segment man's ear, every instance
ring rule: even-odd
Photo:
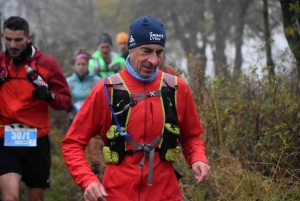
[[[27,41],[28,43],[32,42],[32,35],[30,33],[27,37]]]
[[[1,37],[4,41],[4,33],[1,33]]]

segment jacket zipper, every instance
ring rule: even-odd
[[[145,143],[146,137],[146,131],[147,127],[146,129],[147,125],[146,127],[147,123],[147,99],[148,98],[144,99],[145,113],[144,128],[144,140],[143,138],[144,142],[142,143]],[[140,195],[142,186],[143,178],[143,168],[141,168],[141,178],[138,194],[138,201],[140,201]],[[143,84],[144,88],[144,93],[146,93],[146,87],[145,83]]]
[[[16,78],[17,78],[15,82],[15,86],[14,84],[15,88],[16,96],[15,102],[14,106],[15,105],[13,109],[13,115],[15,118],[16,106],[18,102],[18,83],[19,85],[18,81],[19,83],[18,74],[18,69],[14,64],[14,68],[16,69]],[[11,60],[10,67],[8,68],[13,68],[12,64],[13,60]]]
[[[152,101],[150,101],[150,106],[152,118],[152,127],[153,125],[153,112]]]

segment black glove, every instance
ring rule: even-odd
[[[3,78],[1,76],[0,79],[0,87],[1,85],[1,84],[5,82]]]
[[[73,114],[74,115],[76,115],[78,112],[76,108],[75,108],[73,104],[70,106],[69,107],[66,111]]]
[[[0,68],[0,87],[5,81],[9,80],[9,77],[8,76],[4,77],[2,71],[3,73],[3,68]]]
[[[35,87],[37,88],[32,92],[34,99],[39,100],[43,100],[47,102],[48,103],[52,102],[53,100],[54,102],[54,94],[48,91],[48,88],[45,86],[37,86],[39,87]]]
[[[71,104],[66,111],[69,112],[74,112],[72,111],[76,110],[74,106],[72,105],[74,104]]]

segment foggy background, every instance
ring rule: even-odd
[[[188,61],[189,55],[200,59],[202,71],[211,76],[217,75],[221,76],[241,70],[246,73],[256,69],[257,74],[262,74],[262,68],[266,66],[265,45],[263,21],[263,1],[259,0],[176,0],[169,1],[159,0],[154,1],[138,0],[112,0],[108,1],[98,0],[41,0],[37,1],[31,0],[14,0],[8,1],[0,0],[0,8],[2,25],[4,20],[13,15],[18,15],[25,18],[29,23],[31,31],[34,36],[34,45],[44,52],[56,58],[65,72],[67,72],[74,52],[78,47],[84,46],[88,48],[91,53],[95,51],[98,37],[101,33],[109,33],[114,41],[114,50],[116,52],[115,37],[119,32],[124,31],[128,33],[130,24],[135,18],[148,15],[158,18],[164,23],[167,35],[167,41],[165,50],[167,58],[166,63],[185,72],[188,77],[193,74],[188,67]],[[276,71],[290,70],[294,67],[293,58],[284,35],[280,2],[276,0],[268,0],[268,9],[271,39],[272,55]]]
[[[204,129],[202,136],[213,173],[211,181],[204,185],[197,184],[192,173],[182,156],[173,164],[174,168],[184,176],[179,181],[184,201],[247,200],[300,200],[300,103],[300,4],[298,0],[131,0],[0,0],[1,27],[5,19],[13,15],[21,16],[29,22],[30,31],[34,36],[34,45],[43,52],[53,56],[59,63],[65,75],[69,76],[74,70],[72,61],[75,50],[80,47],[86,47],[92,54],[95,50],[100,33],[109,33],[114,41],[113,50],[117,52],[115,38],[120,31],[129,32],[130,23],[138,17],[150,15],[162,21],[166,30],[167,38],[165,50],[166,54],[166,64],[175,68],[188,83],[193,95],[198,114]],[[68,117],[66,111],[51,111],[51,151],[52,157],[51,188],[47,192],[46,201],[64,200],[73,201],[83,200],[81,191],[71,178],[63,162],[60,144],[68,129]],[[22,190],[20,194],[26,195]],[[1,40],[3,51],[4,46]]]

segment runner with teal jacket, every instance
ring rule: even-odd
[[[68,109],[70,122],[72,123],[77,113],[81,107],[83,103],[93,88],[101,78],[92,72],[88,70],[88,62],[90,58],[90,54],[86,50],[85,48],[81,48],[75,52],[74,57],[74,64],[75,72],[71,76],[67,78],[67,82],[69,86],[71,92],[72,98],[72,106]],[[87,155],[89,159],[91,168],[95,175],[99,176],[100,170],[99,170],[101,162],[100,158],[102,142],[99,135],[97,135],[91,139],[87,147]]]
[[[101,78],[88,70],[88,62],[90,57],[89,53],[84,49],[86,48],[81,48],[75,52],[74,57],[74,67],[75,71],[74,72],[71,76],[67,78],[67,82],[69,86],[71,92],[72,98],[72,105],[74,110],[75,108],[76,112],[74,113],[73,111],[73,117],[70,116],[70,120],[73,120],[74,117],[83,103],[87,96],[88,96],[92,89]]]

